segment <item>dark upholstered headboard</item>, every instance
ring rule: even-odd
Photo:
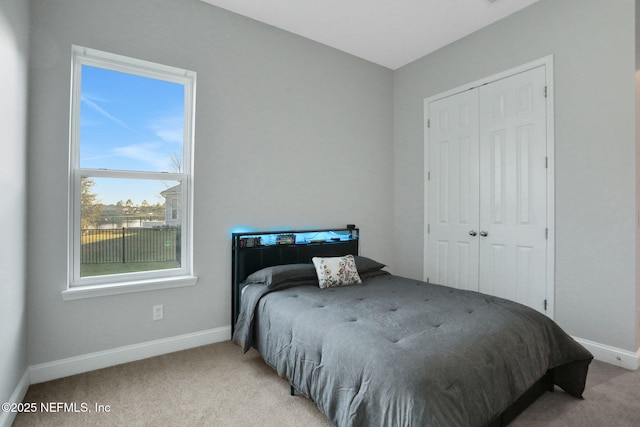
[[[359,229],[349,224],[346,228],[303,230],[267,231],[253,232],[232,233],[232,329],[234,328],[240,307],[240,299],[243,283],[250,274],[263,268],[278,265],[301,263],[310,263],[313,257],[318,256],[322,257],[341,256],[349,254],[359,255]]]

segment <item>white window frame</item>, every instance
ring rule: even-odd
[[[195,72],[74,45],[72,51],[70,138],[69,199],[68,286],[62,293],[63,299],[68,300],[175,287],[196,285],[197,277],[193,276],[192,251],[193,221],[193,158],[195,115],[195,96],[196,76]],[[83,65],[97,67],[181,84],[185,87],[184,108],[184,129],[182,173],[130,171],[84,168],[80,168],[80,121],[81,75]],[[180,268],[84,277],[80,277],[80,246],[81,181],[82,177],[97,178],[112,178],[145,179],[180,182],[182,190],[181,243],[181,254],[182,260]]]

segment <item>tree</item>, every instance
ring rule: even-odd
[[[91,191],[95,184],[95,182],[92,178],[83,177],[81,180],[81,229],[93,228],[97,227],[104,207],[100,202],[97,195]]]
[[[172,165],[172,172],[177,173],[181,173],[182,171],[182,160],[180,156],[175,152],[170,156],[170,161]]]
[[[154,215],[156,215],[163,216],[164,214],[165,209],[165,205],[158,202],[156,204],[152,206],[152,211]]]
[[[125,214],[129,215],[134,213],[134,209],[135,207],[131,199],[128,199],[125,203]]]

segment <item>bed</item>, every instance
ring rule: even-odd
[[[380,262],[358,255],[359,231],[353,227],[338,231],[339,238],[269,245],[242,242],[243,234],[234,235],[233,290],[234,339],[246,352],[253,346],[266,362],[290,382],[293,390],[312,399],[333,426],[483,426],[506,425],[542,393],[556,385],[577,398],[581,398],[592,355],[564,332],[551,320],[532,309],[510,301],[474,292],[455,289],[389,274]],[[347,270],[357,269],[358,279],[349,284],[328,282],[323,275],[327,265],[334,267],[336,262]]]

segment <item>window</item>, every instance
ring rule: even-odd
[[[191,257],[192,155],[196,73],[184,70],[90,49],[73,46],[70,146],[70,212],[69,289],[63,293],[65,299],[193,284]]]
[[[171,220],[177,220],[178,218],[178,205],[177,198],[172,198],[171,201]]]

